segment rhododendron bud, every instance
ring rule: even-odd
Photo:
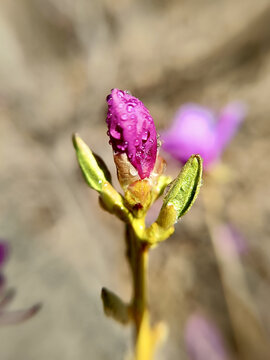
[[[134,97],[127,92],[113,88],[110,95],[107,96],[108,110],[106,121],[108,125],[108,134],[110,138],[110,144],[112,145],[115,156],[115,161],[119,171],[121,172],[120,166],[128,163],[133,166],[127,170],[136,181],[138,175],[138,179],[148,178],[154,168],[157,155],[157,136],[155,126],[152,118],[148,110],[140,100]],[[124,168],[122,172],[127,171]]]

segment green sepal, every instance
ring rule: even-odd
[[[100,192],[100,204],[104,210],[114,214],[123,221],[127,223],[128,223],[132,220],[132,216],[129,210],[126,208],[122,195],[118,193],[118,192],[109,182],[105,181]]]
[[[172,180],[170,176],[160,175],[155,186],[153,186],[152,193],[152,203],[158,199],[163,193],[166,188]]]
[[[105,288],[102,288],[101,295],[102,300],[103,304],[104,312],[108,317],[111,317],[123,324],[127,324],[129,322],[130,318],[130,310],[129,306],[125,303],[115,294],[109,290]]]
[[[176,179],[169,185],[169,189],[164,199],[163,205],[158,218],[157,223],[161,226],[167,227],[171,226],[182,216],[187,213],[193,204],[199,192],[202,181],[202,158],[198,155],[192,155],[183,167],[180,173]]]
[[[72,138],[74,147],[76,151],[77,158],[81,169],[85,179],[88,185],[93,189],[99,192],[101,192],[104,183],[111,180],[109,172],[105,164],[101,158],[94,155],[90,149],[78,135],[74,134]]]
[[[151,186],[148,180],[144,179],[146,180],[138,180],[128,186],[127,190],[126,190],[124,198],[125,198],[125,203],[135,217],[138,218],[143,217],[148,209],[150,207],[152,198],[151,193]]]

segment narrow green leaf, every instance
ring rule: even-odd
[[[104,161],[100,156],[93,152],[93,156],[94,156],[96,160],[98,165],[103,172],[106,179],[109,183],[112,183],[112,179],[111,174],[107,166]]]
[[[119,297],[112,292],[105,288],[102,288],[101,296],[103,303],[104,311],[106,315],[113,318],[123,324],[129,323],[128,322],[130,318],[129,309],[128,305],[123,302]]]
[[[192,155],[182,169],[180,173],[176,179],[169,186],[169,190],[165,196],[162,209],[163,215],[167,208],[169,209],[172,205],[176,213],[176,220],[186,214],[193,204],[199,192],[202,180],[202,158],[198,155]]]
[[[101,193],[103,185],[106,181],[110,181],[109,172],[105,164],[101,158],[96,158],[90,149],[78,135],[74,134],[72,139],[74,147],[76,151],[77,158],[81,169],[87,183],[90,187]]]

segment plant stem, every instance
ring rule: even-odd
[[[132,227],[128,224],[126,236],[127,246],[127,255],[131,268],[133,280],[133,296],[131,304],[133,318],[135,329],[135,360],[151,360],[153,357],[155,343],[154,334],[150,326],[149,321],[148,303],[147,296],[148,291],[147,282],[147,275],[149,246],[138,239]]]
[[[147,309],[147,276],[148,254],[148,248],[144,246],[136,246],[136,251],[134,255],[134,264],[135,264],[133,277],[134,285],[133,305],[135,325],[136,333],[136,337],[138,336],[140,329],[143,317]]]

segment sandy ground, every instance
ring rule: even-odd
[[[231,100],[243,100],[248,106],[248,117],[224,155],[224,163],[229,166],[233,174],[229,186],[222,186],[220,192],[226,203],[222,217],[224,221],[231,223],[243,234],[250,250],[242,262],[252,299],[256,303],[266,336],[270,330],[269,300],[270,292],[269,196],[270,106],[270,5],[268,0],[203,0],[182,1],[80,0],[74,2],[66,0],[2,0],[0,4],[0,219],[0,236],[12,244],[12,254],[5,271],[11,287],[17,288],[17,295],[12,308],[26,307],[41,301],[44,307],[36,317],[22,325],[0,328],[0,360],[82,360],[123,359],[131,343],[129,330],[104,317],[100,297],[100,288],[106,286],[128,300],[131,292],[130,275],[124,256],[123,226],[118,220],[103,212],[97,205],[97,195],[86,187],[79,172],[71,142],[71,134],[76,130],[97,154],[102,155],[115,177],[115,171],[106,133],[105,114],[105,97],[112,87],[127,89],[143,100],[150,110],[159,129],[167,127],[178,106],[189,100],[218,109]],[[150,290],[153,319],[166,319],[170,330],[169,336],[157,359],[187,359],[183,338],[185,320],[194,308],[199,308],[210,316],[220,328],[235,359],[260,360],[258,356],[241,357],[237,351],[215,257],[205,224],[202,202],[200,198],[193,210],[181,222],[172,238],[152,252],[150,266]],[[170,162],[167,170],[176,174],[180,165]]]

